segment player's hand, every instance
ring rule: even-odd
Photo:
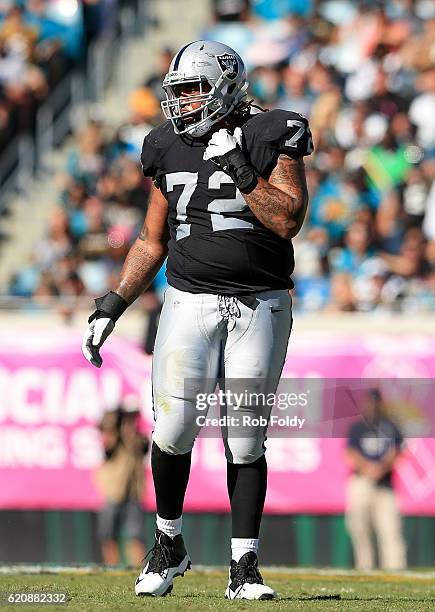
[[[242,131],[240,127],[236,127],[232,135],[227,129],[221,129],[213,134],[203,155],[203,160],[209,160],[216,164],[223,172],[230,176],[241,193],[248,194],[258,185],[257,173],[243,152],[241,147],[242,139]]]
[[[203,158],[205,160],[212,160],[213,158],[225,156],[226,154],[235,149],[241,147],[242,131],[240,127],[236,127],[233,135],[226,129],[221,129],[213,134],[204,153]]]
[[[89,318],[89,325],[84,334],[82,345],[82,351],[84,356],[90,363],[99,368],[100,368],[103,362],[99,352],[101,347],[114,328],[115,324],[111,318],[102,316],[93,318],[96,313]]]

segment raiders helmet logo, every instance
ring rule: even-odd
[[[226,53],[221,55],[217,55],[216,58],[221,69],[223,73],[227,70],[231,70],[230,71],[227,76],[231,80],[236,78],[238,73],[238,64],[237,60],[235,56],[231,54]]]

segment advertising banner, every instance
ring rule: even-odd
[[[271,428],[268,441],[269,482],[266,509],[268,513],[343,512],[346,480],[349,472],[344,459],[345,439],[349,426],[359,415],[360,401],[366,391],[374,386],[390,393],[392,412],[405,424],[406,445],[395,476],[402,509],[407,514],[435,514],[435,437],[432,414],[435,395],[435,337],[413,336],[300,334],[292,338],[280,388],[287,401],[285,414],[277,410],[276,427]],[[53,333],[35,331],[20,338],[19,334],[2,332],[0,351],[0,507],[23,509],[98,509],[103,501],[93,477],[102,460],[101,437],[96,426],[105,410],[116,408],[127,395],[135,394],[142,406],[141,429],[150,435],[153,421],[150,384],[151,360],[132,343],[113,335],[102,350],[104,365],[99,370],[86,362],[80,352],[81,338],[75,331],[57,330]],[[185,506],[186,511],[228,511],[223,445],[218,432],[205,428],[194,449],[191,476]],[[149,463],[147,458],[145,507],[153,509],[154,503]]]

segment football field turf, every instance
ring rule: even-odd
[[[324,572],[312,570],[294,570],[263,571],[265,582],[277,590],[280,596],[278,601],[260,602],[228,601],[223,598],[227,573],[220,570],[193,571],[186,573],[186,577],[175,579],[173,593],[164,598],[137,598],[133,590],[135,573],[128,571],[115,571],[72,572],[29,574],[0,574],[0,591],[28,592],[68,591],[69,601],[66,605],[39,606],[35,604],[0,606],[3,610],[20,610],[44,609],[53,611],[140,610],[184,611],[233,610],[295,611],[312,612],[340,611],[345,612],[362,611],[366,612],[389,611],[429,612],[435,609],[435,574],[431,572],[421,572],[392,575],[383,574],[363,575],[349,572],[343,573]]]

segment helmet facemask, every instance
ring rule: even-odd
[[[188,76],[177,72],[168,72],[162,86],[167,97],[161,104],[164,116],[172,122],[176,134],[188,134],[194,137],[201,137],[210,130],[213,124],[220,120],[233,110],[236,105],[245,94],[248,84],[242,87],[239,95],[227,101],[224,92],[235,85],[227,77],[231,70],[227,70],[222,73],[215,84],[203,75]],[[183,96],[179,94],[185,85],[197,85],[199,90],[198,94]],[[201,104],[197,109],[183,113],[182,108],[187,105],[198,103]],[[188,120],[197,116],[197,122]]]

